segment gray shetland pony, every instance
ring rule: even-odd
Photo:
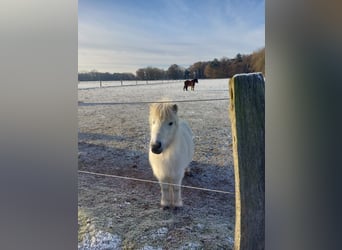
[[[163,103],[155,103],[150,106],[149,123],[150,123],[151,137],[149,155],[149,161],[153,171],[154,175],[159,181],[161,189],[161,207],[166,208],[172,206],[175,208],[180,207],[183,205],[180,185],[184,176],[185,171],[189,171],[189,164],[192,160],[194,152],[193,134],[190,128],[186,122],[178,118],[177,114],[178,108],[177,104]],[[177,185],[169,185],[168,183],[173,184]]]

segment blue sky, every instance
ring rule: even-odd
[[[172,64],[176,64],[187,67],[198,61],[207,61],[224,57],[233,58],[237,53],[248,54],[265,46],[265,1],[251,0],[120,0],[78,0],[78,72],[94,70],[102,72],[126,72],[135,73],[137,69],[151,66],[166,69]]]

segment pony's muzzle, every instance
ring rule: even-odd
[[[157,142],[151,144],[151,151],[156,154],[160,154],[162,151],[162,146],[161,142],[157,141]]]

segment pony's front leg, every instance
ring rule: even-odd
[[[173,186],[174,200],[174,207],[182,207],[183,205],[181,194],[181,185],[180,187],[181,182],[180,180],[180,182]]]
[[[170,185],[161,183],[160,185],[161,187],[161,206],[165,208],[165,207],[169,207],[171,204],[170,189]]]

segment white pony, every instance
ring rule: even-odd
[[[161,207],[166,208],[172,206],[176,208],[182,206],[181,190],[180,186],[185,172],[190,170],[188,166],[192,160],[194,153],[193,133],[186,122],[178,118],[177,113],[178,107],[176,104],[164,103],[155,103],[150,106],[149,123],[150,123],[151,137],[149,155],[149,161],[153,171],[154,175],[159,181],[161,188]],[[177,185],[170,185],[166,183],[175,184]]]

